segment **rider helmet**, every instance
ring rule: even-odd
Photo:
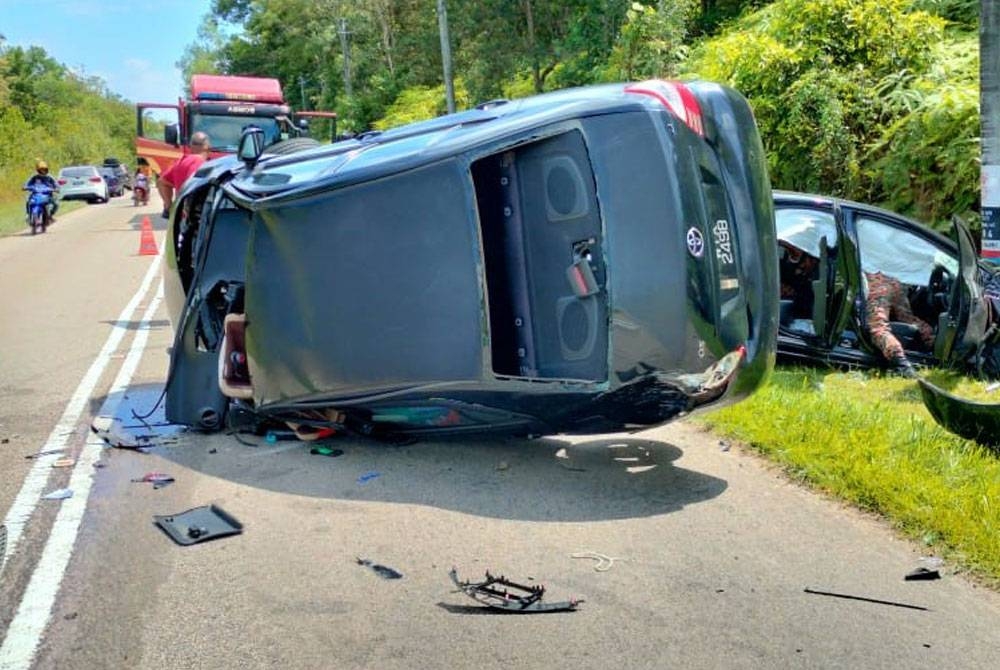
[[[47,163],[43,160],[38,160],[36,163],[36,171],[41,174],[48,174],[48,167]]]

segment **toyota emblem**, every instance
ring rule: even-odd
[[[703,255],[705,247],[704,239],[702,234],[697,228],[691,227],[687,232],[686,237],[686,241],[689,252],[694,257],[699,258]]]

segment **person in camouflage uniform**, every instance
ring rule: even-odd
[[[913,313],[905,291],[900,281],[880,272],[871,273],[865,272],[868,285],[866,300],[866,322],[875,345],[890,363],[905,376],[912,377],[916,374],[900,342],[890,329],[890,320],[910,324],[917,327],[921,339],[929,351],[934,346],[934,333],[932,327]]]

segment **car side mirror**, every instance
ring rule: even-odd
[[[256,164],[264,150],[265,143],[264,130],[256,126],[248,126],[242,132],[237,151],[238,156],[248,168],[253,168]]]
[[[175,146],[179,146],[179,128],[178,124],[169,124],[164,127],[164,139],[165,143]]]

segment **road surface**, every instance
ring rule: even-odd
[[[941,581],[905,582],[902,576],[921,565],[921,548],[896,537],[885,524],[793,485],[760,459],[684,422],[637,434],[534,440],[470,440],[392,446],[344,438],[340,457],[312,456],[304,445],[245,436],[184,434],[148,453],[103,447],[87,428],[100,412],[143,413],[153,408],[165,377],[171,333],[159,296],[158,258],[138,255],[141,217],[150,215],[160,247],[164,238],[156,202],[140,210],[119,199],[66,214],[45,236],[0,239],[0,518],[7,524],[8,552],[0,576],[0,668],[127,668],[131,669],[240,668],[1000,668],[1000,597],[968,581],[945,563]],[[492,615],[452,587],[447,573],[454,565],[463,579],[481,579],[486,570],[547,588],[545,600],[584,599],[576,613]],[[183,548],[152,524],[153,517],[208,504],[217,504],[244,524],[244,533]],[[169,473],[177,482],[162,489],[131,481],[153,471]],[[404,577],[388,581],[355,560],[360,557],[394,568]],[[39,500],[40,495],[69,485],[75,492],[66,500]],[[78,459],[72,467],[51,467],[64,454]],[[573,556],[584,552],[603,554],[613,562]],[[53,449],[64,452],[29,460],[24,456]],[[860,600],[811,593],[807,590],[868,598]]]

